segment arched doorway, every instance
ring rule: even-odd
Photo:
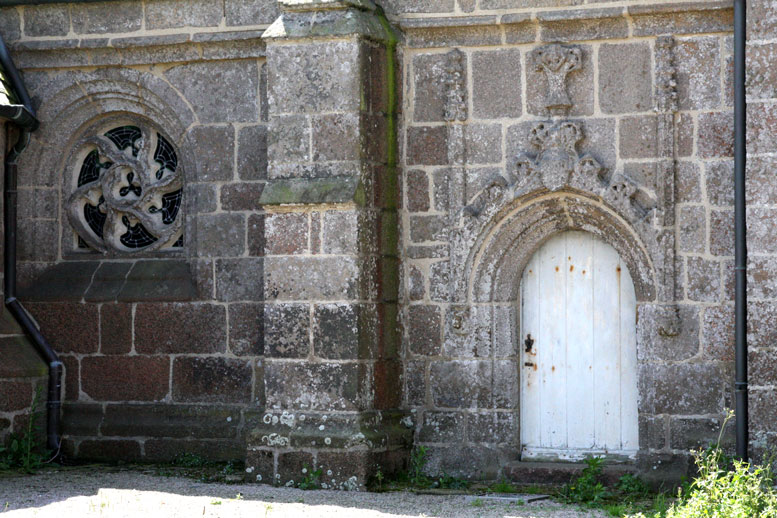
[[[521,281],[521,360],[520,364],[521,394],[521,439],[523,460],[579,460],[590,454],[619,458],[634,458],[638,448],[636,322],[636,299],[634,285],[626,265],[614,248],[593,234],[579,231],[566,231],[552,237],[539,248],[525,267]]]

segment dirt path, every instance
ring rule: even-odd
[[[46,470],[34,476],[0,476],[0,515],[12,517],[33,517],[78,518],[95,516],[145,518],[153,516],[223,518],[358,517],[458,517],[565,518],[604,517],[603,513],[587,512],[548,501],[520,505],[482,500],[469,501],[463,496],[418,495],[408,492],[380,493],[366,493],[323,491],[305,491],[289,488],[277,488],[255,484],[208,484],[181,477],[164,477],[137,470],[86,467],[77,469]]]

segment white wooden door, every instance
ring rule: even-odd
[[[633,283],[627,268],[613,247],[587,232],[569,231],[550,238],[532,257],[522,276],[521,305],[521,428],[523,460],[579,460],[591,454],[634,458],[638,445],[636,343],[636,301]]]

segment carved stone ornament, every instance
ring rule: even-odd
[[[143,126],[128,125],[115,128],[103,134],[81,140],[82,157],[77,166],[77,187],[69,198],[67,206],[69,220],[81,240],[80,245],[103,252],[124,252],[151,251],[182,244],[182,224],[180,214],[183,180],[177,156],[171,144],[156,130]]]
[[[581,68],[582,50],[577,46],[568,46],[557,44],[552,44],[537,48],[531,52],[531,58],[537,70],[545,73],[548,86],[543,106],[553,115],[565,115],[572,106],[572,102],[567,92],[566,85],[566,80],[568,73]]]
[[[447,92],[445,106],[444,120],[449,122],[466,120],[467,116],[466,105],[465,64],[464,53],[458,49],[454,49],[446,55],[444,75],[444,81]]]
[[[597,160],[588,154],[580,156],[576,149],[577,143],[583,139],[583,131],[578,124],[568,121],[563,121],[558,123],[546,122],[538,123],[531,131],[529,138],[531,145],[538,151],[534,159],[525,154],[520,156],[517,163],[518,175],[526,177],[534,174],[538,175],[543,186],[551,191],[556,191],[568,185],[572,174],[576,172],[581,175],[597,177],[603,174],[603,169]]]

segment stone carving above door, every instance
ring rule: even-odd
[[[573,105],[567,90],[566,80],[569,73],[581,69],[582,55],[581,47],[574,45],[551,44],[540,47],[531,52],[530,58],[537,70],[545,73],[547,80],[548,89],[544,98],[544,107],[552,116],[562,116],[567,114]]]
[[[518,158],[517,165],[518,181],[529,180],[531,176],[537,176],[537,180],[546,188],[551,191],[555,191],[569,185],[572,174],[584,175],[593,178],[599,178],[605,171],[596,159],[588,154],[580,156],[576,148],[578,143],[583,139],[583,131],[579,124],[569,121],[555,122],[541,122],[534,126],[529,135],[529,142],[538,151],[534,157],[524,153]]]

